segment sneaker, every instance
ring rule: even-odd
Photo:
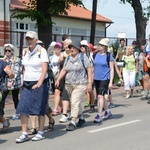
[[[20,119],[20,115],[16,114],[12,117],[12,120],[19,120]]]
[[[130,97],[130,95],[126,95],[125,99],[129,99]]]
[[[148,100],[147,104],[150,104],[150,100]]]
[[[22,143],[28,140],[29,140],[28,135],[26,135],[22,134],[17,140],[16,138],[16,143]]]
[[[94,123],[100,123],[101,121],[101,116],[99,116],[98,113],[94,120]]]
[[[77,127],[80,127],[86,122],[85,119],[79,119],[78,124],[77,122]]]
[[[62,116],[59,121],[60,123],[64,123],[68,122],[68,116],[66,116],[62,114]]]
[[[30,140],[35,141],[39,141],[44,139],[46,138],[42,135],[44,134],[37,134]]]
[[[3,133],[7,132],[8,129],[10,125],[10,123],[7,119],[5,125],[3,123],[3,127],[0,132]]]
[[[108,107],[109,107],[109,109],[116,107],[115,106],[115,104],[114,103],[110,103]]]
[[[7,119],[6,122],[5,126],[3,123],[3,129],[8,129],[10,125],[10,123]]]
[[[67,124],[66,131],[73,131],[77,128],[76,127],[74,124],[70,123],[68,126]]]
[[[86,108],[90,106],[90,104],[86,102],[84,106],[84,108]]]
[[[112,115],[111,111],[107,112],[106,110],[102,118],[105,119],[107,119],[112,116]]]
[[[143,95],[140,99],[141,100],[148,100],[149,98],[148,97]]]
[[[142,90],[141,95],[142,96],[146,93],[144,92],[146,91]]]

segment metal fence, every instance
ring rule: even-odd
[[[27,46],[26,43],[25,36],[25,32],[11,31],[0,31],[0,33],[3,33],[1,37],[0,38],[0,51],[3,56],[4,51],[3,50],[3,45],[6,43],[12,43],[16,48],[16,54],[19,56],[21,56],[23,48]],[[90,37],[89,36],[77,35],[68,35],[68,39],[69,38],[76,43],[79,42],[84,39],[88,41],[90,41]],[[53,34],[52,36],[52,40],[55,41],[62,41],[62,34]],[[119,41],[119,38],[115,37],[106,37],[110,39],[110,46],[117,41]],[[126,41],[126,45],[131,45],[133,40],[135,40],[135,38],[127,38],[125,39]],[[98,42],[99,42],[101,38],[105,38],[101,36],[96,36],[95,39],[95,44],[96,46]],[[6,37],[4,34],[4,33],[8,35]],[[48,42],[51,43],[51,42],[52,41]],[[40,40],[42,40],[41,38]]]

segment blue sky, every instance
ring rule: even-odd
[[[126,37],[129,38],[135,38],[136,35],[135,30],[136,32],[135,27],[134,12],[132,8],[129,4],[125,4],[125,5],[119,3],[119,0],[98,0],[97,11],[97,13],[103,16],[108,18],[114,22],[107,30],[107,36],[110,37],[116,37],[119,35],[117,34],[121,32],[125,33]],[[92,1],[94,0],[83,0],[83,2],[86,8],[90,10],[92,10]],[[146,39],[150,33],[150,25],[149,20],[147,27],[146,34],[147,36]],[[148,4],[147,0],[146,1],[143,5],[144,6],[146,6]]]

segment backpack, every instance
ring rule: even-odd
[[[108,52],[105,54],[107,55],[106,60],[109,67],[111,66],[109,64],[110,60],[110,53]],[[93,61],[94,61],[96,56],[98,52],[97,52],[93,54]]]
[[[42,49],[42,46],[39,47],[37,52],[41,53],[39,54],[39,58],[40,58]],[[23,56],[25,56],[28,50],[28,48],[24,48],[26,49],[23,49]]]

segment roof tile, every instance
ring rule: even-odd
[[[92,16],[92,11],[91,11],[87,9],[82,6],[75,6],[71,4],[70,7],[69,11],[68,9],[67,11],[68,15],[60,15],[63,16],[73,18],[78,18],[87,20],[91,20]],[[28,4],[29,0],[11,0],[11,2],[10,6],[15,9],[15,8],[18,9],[27,9],[27,7],[24,3],[23,5],[23,1],[26,1]],[[105,17],[98,14],[96,16],[96,21],[101,22],[110,23],[114,23],[111,20]]]

